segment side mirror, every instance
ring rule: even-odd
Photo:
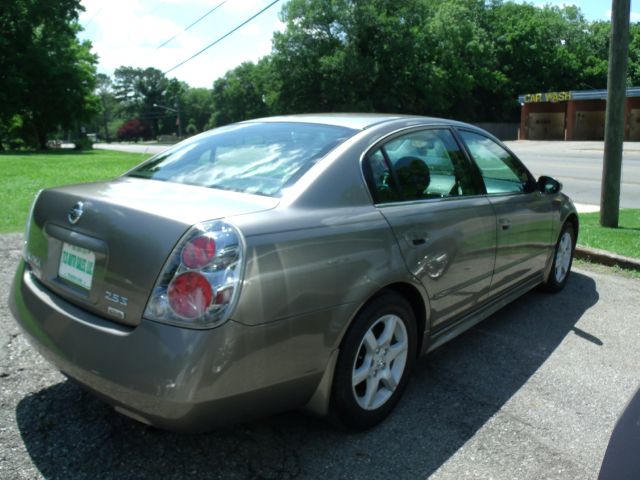
[[[553,178],[548,176],[540,176],[537,182],[537,187],[540,192],[547,194],[554,194],[560,192],[562,189],[562,183]]]

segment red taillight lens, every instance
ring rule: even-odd
[[[240,294],[244,268],[244,242],[241,232],[233,225],[220,220],[213,220],[192,226],[179,241],[164,265],[147,303],[144,313],[146,319],[187,328],[203,329],[216,327],[227,321],[233,312]]]
[[[167,294],[170,307],[178,316],[188,319],[196,318],[204,314],[211,303],[213,297],[213,293],[210,284],[202,274],[194,272],[186,272],[175,277],[169,286]]]
[[[183,248],[181,258],[183,263],[187,268],[198,269],[206,266],[212,262],[216,253],[216,244],[213,238],[203,235],[195,238],[187,243]]]

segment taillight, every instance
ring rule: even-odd
[[[239,295],[244,259],[244,247],[241,235],[237,228],[223,221],[213,221],[196,225],[189,230],[177,245],[164,266],[145,309],[144,317],[148,319],[191,328],[209,328],[217,326],[227,320],[231,314]]]
[[[170,308],[178,315],[186,319],[191,319],[196,318],[204,314],[211,303],[213,296],[211,286],[207,280],[202,274],[195,272],[185,272],[175,277],[169,285],[167,295]]]
[[[201,268],[210,264],[215,259],[216,247],[215,240],[209,236],[201,235],[186,243],[182,250],[182,263],[189,268]]]

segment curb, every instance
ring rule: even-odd
[[[575,248],[575,258],[589,261],[589,262],[601,264],[609,266],[618,266],[622,268],[630,269],[640,271],[640,259],[631,258],[619,255],[603,250],[585,247],[578,245]]]

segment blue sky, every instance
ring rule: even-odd
[[[80,36],[92,41],[95,53],[99,55],[98,71],[110,74],[119,66],[152,67],[165,71],[180,63],[270,4],[275,0],[81,0],[86,11],[80,15],[80,21],[86,30]],[[195,87],[211,87],[214,80],[244,61],[255,61],[270,52],[272,32],[284,28],[278,17],[284,0],[280,0],[258,17],[199,56],[169,73],[169,77],[176,77]],[[574,4],[580,7],[588,20],[610,19],[611,2],[607,0],[541,1],[528,1],[540,7],[545,4],[560,5]],[[640,0],[632,0],[632,21],[640,21]],[[187,31],[183,29],[219,4],[219,8]],[[176,38],[161,48],[156,47],[177,34]]]
[[[534,1],[526,2],[538,5],[550,4],[562,6],[563,5],[577,5],[582,11],[585,16],[588,20],[609,20],[611,13],[611,0],[575,0],[573,1],[552,1],[544,2]],[[639,4],[637,0],[631,0],[632,21],[640,21],[640,11],[636,10],[634,16],[634,8],[637,8]]]

